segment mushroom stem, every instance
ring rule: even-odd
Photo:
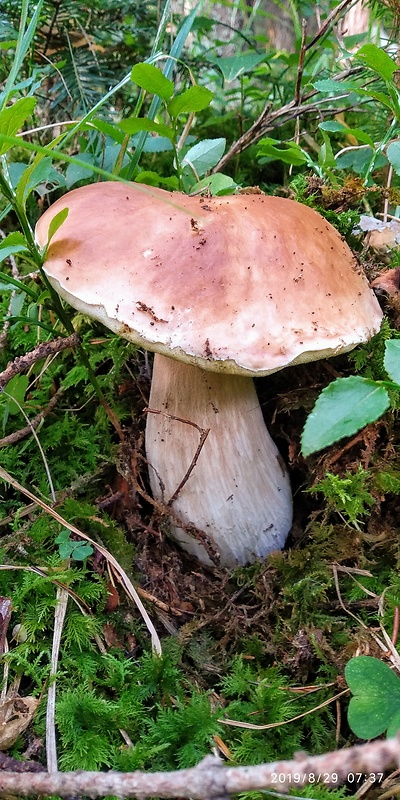
[[[156,354],[147,420],[146,445],[152,491],[155,498],[171,505],[174,515],[182,521],[182,528],[172,523],[172,535],[187,551],[197,556],[203,563],[212,564],[210,549],[204,546],[201,535],[197,538],[186,530],[184,526],[194,526],[205,534],[220,564],[227,567],[245,564],[283,546],[292,522],[292,506],[290,485],[286,468],[267,430],[252,378],[208,371]],[[199,450],[201,432],[208,429],[208,434]],[[177,488],[188,473],[178,493]]]

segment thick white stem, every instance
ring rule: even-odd
[[[206,371],[156,354],[146,430],[146,450],[150,468],[150,480],[154,497],[168,504],[195,459],[193,468],[170,507],[185,525],[191,524],[205,533],[224,566],[250,563],[283,546],[292,523],[292,506],[290,484],[285,466],[266,428],[252,378]],[[213,563],[200,540],[173,524],[172,534],[185,550],[195,555],[204,563]],[[196,459],[201,433],[191,422],[209,433]]]

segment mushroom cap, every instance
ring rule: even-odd
[[[150,350],[208,369],[238,374],[267,375],[291,364],[306,362],[348,351],[378,332],[382,317],[380,307],[349,247],[331,225],[313,209],[288,199],[253,194],[217,197],[191,196],[120,182],[102,182],[81,187],[60,198],[41,216],[35,232],[40,247],[47,244],[49,223],[60,210],[69,208],[68,216],[51,240],[43,267],[55,290],[77,310],[92,316],[118,334]]]

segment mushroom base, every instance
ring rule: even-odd
[[[170,505],[173,512],[172,535],[184,549],[206,564],[218,563],[227,567],[250,563],[283,546],[292,524],[292,505],[290,485],[286,468],[266,428],[252,378],[214,373],[156,354],[146,427],[146,447],[151,485],[154,497]],[[202,430],[208,432],[200,450]],[[185,526],[198,529],[199,533],[194,535]],[[176,517],[182,524],[181,528],[176,523]],[[178,488],[187,474],[187,480]]]

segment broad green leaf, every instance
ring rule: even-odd
[[[350,82],[342,81],[336,81],[332,79],[325,79],[313,82],[311,85],[316,89],[321,92],[327,92],[337,94],[343,94],[343,92],[357,92],[359,91],[357,86]]]
[[[382,92],[370,90],[359,89],[358,92],[361,96],[369,97],[376,100],[393,111],[395,111],[395,105],[389,95]]]
[[[53,169],[51,157],[46,157],[40,152],[29,167],[24,172],[16,188],[16,199],[21,205],[25,205],[26,200],[32,190],[41,183],[45,182]]]
[[[143,152],[152,153],[157,153],[169,151],[173,151],[173,145],[170,139],[159,135],[157,136],[147,136],[146,132],[143,131],[135,135],[136,136],[132,138],[132,142],[134,142],[135,152],[138,146],[139,138],[140,137],[146,134],[147,138],[143,146]],[[123,173],[124,178],[126,173]]]
[[[399,140],[394,142],[391,142],[387,148],[386,153],[389,162],[392,166],[396,174],[400,175],[400,144]]]
[[[20,412],[20,406],[23,406],[26,391],[29,383],[29,378],[25,375],[15,375],[8,383],[4,392],[6,396],[8,407],[8,414],[15,415]]]
[[[169,177],[164,177],[153,171],[147,170],[138,173],[135,177],[135,181],[139,183],[145,184],[156,187],[163,186],[172,191],[179,191],[179,183],[178,178],[176,175]]]
[[[64,208],[53,217],[49,225],[48,232],[48,240],[47,244],[49,244],[51,240],[68,216],[69,210],[68,208]]]
[[[249,51],[238,54],[237,56],[224,57],[210,56],[207,60],[220,69],[226,82],[231,82],[237,78],[240,75],[252,69],[266,59],[266,54],[261,54]]]
[[[345,677],[353,696],[350,701],[348,712],[348,724],[355,735],[363,739],[375,738],[383,733],[390,726],[392,736],[400,729],[400,678],[390,668],[387,664],[375,658],[367,656],[358,656],[349,661],[345,669]]]
[[[124,136],[119,127],[101,119],[92,119],[88,125],[88,128],[94,127],[96,129],[108,136],[122,146],[124,140]]]
[[[175,133],[173,128],[161,123],[157,123],[147,118],[132,117],[122,120],[119,124],[120,129],[128,134],[133,135],[141,131],[153,132],[173,140]]]
[[[334,120],[330,120],[319,124],[319,128],[328,132],[336,132],[343,133],[343,135],[352,135],[360,141],[374,147],[375,143],[371,137],[359,128],[350,128]]]
[[[390,404],[388,393],[384,387],[370,380],[355,376],[351,376],[347,378],[339,378],[324,389],[318,398],[315,405],[306,422],[302,436],[302,454],[307,456],[324,448],[343,438],[354,434],[366,425],[378,419],[388,408]]]
[[[64,528],[58,535],[54,540],[56,544],[60,544],[70,540],[70,534],[69,530]]]
[[[76,543],[76,545],[71,552],[71,556],[74,560],[81,561],[85,560],[88,557],[93,554],[93,548],[90,544],[86,543]]]
[[[205,87],[196,85],[191,87],[182,93],[172,98],[167,107],[169,113],[171,117],[176,118],[182,113],[189,113],[201,111],[209,106],[213,98],[213,93]]]
[[[11,304],[9,308],[9,313],[10,317],[14,317],[20,315],[25,302],[26,296],[26,292],[23,291],[19,292],[15,292],[11,299]]]
[[[21,128],[24,123],[31,115],[37,101],[31,97],[26,97],[17,101],[11,106],[4,108],[0,113],[0,134],[7,136],[14,136]],[[7,152],[10,147],[5,141],[0,146],[0,156]]]
[[[400,385],[400,340],[393,339],[385,342],[385,346],[384,367],[390,378],[396,383]]]
[[[326,169],[335,167],[336,163],[331,144],[329,137],[325,130],[321,130],[324,142],[320,149],[318,156],[318,163]]]
[[[14,49],[16,45],[16,40],[9,40],[11,41],[6,41],[0,42],[0,48],[1,50],[5,50]]]
[[[336,158],[336,166],[340,169],[352,169],[358,174],[364,176],[368,170],[370,163],[374,157],[374,171],[387,164],[387,159],[381,152],[376,156],[373,149],[369,147],[355,147],[350,149],[346,152]]]
[[[215,173],[211,175],[203,178],[193,186],[191,187],[191,191],[193,194],[201,191],[201,190],[209,192],[213,196],[229,193],[236,189],[237,185],[231,177],[221,173]]]
[[[27,247],[26,240],[23,234],[18,231],[14,231],[6,236],[0,243],[0,252],[4,247],[13,246],[20,246]]]
[[[6,246],[2,245],[0,248],[0,263],[10,256],[17,254],[21,252],[27,251],[27,247],[24,245],[12,245]]]
[[[394,72],[397,68],[395,61],[382,49],[373,44],[369,43],[361,47],[359,51],[355,54],[355,58],[362,60],[366,65],[386,81],[391,81]]]
[[[74,548],[73,543],[74,542],[69,541],[67,542],[61,543],[59,547],[59,555],[62,560],[69,558]]]
[[[260,140],[258,154],[259,157],[265,157],[276,160],[280,160],[291,165],[298,166],[306,163],[309,161],[309,157],[301,147],[295,143],[291,142],[287,143],[268,137]]]
[[[66,185],[68,189],[80,181],[88,178],[88,170],[91,171],[95,167],[94,160],[94,156],[90,153],[82,152],[79,157],[79,163],[75,160],[71,163],[68,164],[65,175]]]
[[[223,137],[218,139],[206,139],[196,144],[188,150],[182,161],[182,166],[188,165],[195,168],[197,175],[202,176],[209,170],[218,163],[225,150],[226,141]]]
[[[163,100],[168,101],[171,97],[174,91],[174,83],[163,75],[160,69],[151,64],[145,63],[138,63],[132,68],[131,75],[131,80],[137,84],[141,88],[148,92],[155,94]]]

